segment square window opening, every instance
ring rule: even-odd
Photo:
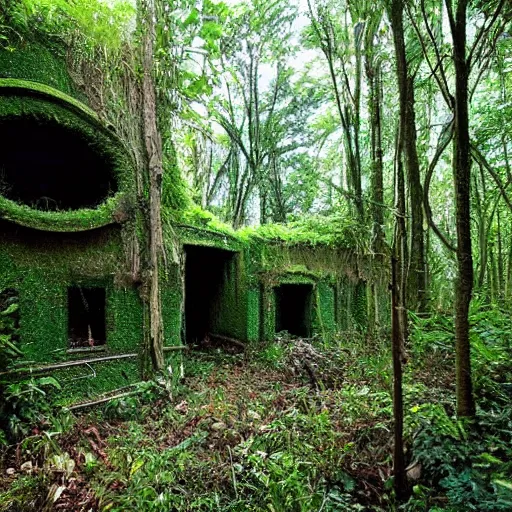
[[[106,318],[105,313],[106,293],[105,288],[98,287],[88,288],[77,286],[68,288],[68,348],[72,350],[87,349],[104,346],[106,342]]]

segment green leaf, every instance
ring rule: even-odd
[[[61,389],[61,385],[59,383],[55,378],[51,377],[43,377],[39,379],[38,378],[37,382],[39,386],[52,386],[59,390]]]

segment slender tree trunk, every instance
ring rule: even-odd
[[[394,452],[393,461],[394,483],[395,493],[398,501],[402,501],[405,497],[407,493],[407,486],[403,440],[403,398],[402,375],[402,345],[403,333],[401,329],[400,312],[401,306],[400,291],[397,276],[397,259],[395,255],[392,258],[392,281],[391,285],[392,301],[392,349],[393,371],[393,400],[394,434]]]
[[[510,236],[509,239],[510,240],[509,245],[507,263],[507,267],[506,274],[507,272],[505,283],[506,288],[505,291],[505,299],[508,301],[512,295],[511,290],[512,292],[512,236]]]
[[[404,94],[406,98],[405,127],[405,134],[404,147],[410,203],[411,222],[410,227],[410,256],[408,268],[408,306],[422,314],[426,309],[426,265],[424,241],[423,216],[423,193],[420,175],[420,168],[417,150],[417,142],[415,118],[415,104],[414,81],[413,77],[408,75],[407,68],[405,72],[406,76],[399,80],[405,88],[405,92],[400,89],[400,94]]]
[[[458,0],[455,18],[453,14],[450,0],[446,0],[450,18],[453,43],[453,54],[455,70],[455,114],[453,164],[455,191],[457,240],[457,260],[458,270],[455,294],[456,391],[457,397],[457,413],[459,417],[474,417],[475,411],[472,384],[469,329],[469,311],[473,286],[473,268],[471,240],[470,197],[470,170],[471,166],[468,107],[468,89],[469,69],[466,57],[466,22],[467,0]]]
[[[497,236],[498,242],[497,247],[498,253],[497,257],[498,263],[497,262],[498,282],[498,299],[500,303],[503,301],[504,295],[504,272],[503,251],[503,247],[501,229],[501,220],[499,204],[496,211],[497,217]]]
[[[382,126],[381,111],[381,66],[368,61],[366,70],[369,93],[369,101],[371,140],[372,167],[371,182],[371,211],[373,227],[372,228],[372,248],[375,253],[382,253],[384,249],[384,235],[383,231],[384,219],[383,207],[384,199],[383,172]]]
[[[369,104],[371,135],[372,173],[371,174],[371,201],[370,206],[372,222],[372,252],[378,257],[385,253],[385,244],[383,228],[384,222],[383,204],[384,202],[382,130],[381,109],[381,68],[380,63],[376,63],[372,53],[373,49],[369,49],[366,58],[366,72],[369,95]],[[371,335],[379,323],[379,304],[376,285],[370,285],[369,290],[369,298],[368,302],[369,314],[369,334]]]
[[[407,281],[408,276],[407,269],[407,263],[409,259],[407,247],[407,234],[405,218],[406,214],[405,183],[403,164],[404,149],[406,145],[406,138],[408,131],[407,117],[408,113],[407,102],[407,65],[405,51],[403,20],[403,0],[391,0],[389,15],[392,27],[397,69],[397,76],[399,87],[400,110],[398,130],[396,143],[395,166],[396,170],[395,174],[396,218],[398,234],[395,243],[399,248],[399,279],[401,294],[401,329],[403,336],[403,344],[407,339],[407,308],[408,304],[406,299]]]
[[[415,106],[414,79],[409,73],[406,55],[403,21],[403,0],[392,0],[390,14],[395,49],[400,106],[400,115],[402,146],[402,150],[404,154],[410,198],[411,224],[411,245],[409,254],[407,276],[407,306],[420,312],[424,312],[426,308],[426,269],[423,222],[423,193],[420,176],[420,169],[417,151],[417,142],[414,106]]]
[[[155,370],[161,370],[164,366],[163,343],[163,326],[160,291],[160,261],[164,255],[161,214],[162,154],[162,145],[161,138],[157,125],[155,84],[153,74],[153,49],[155,34],[155,8],[153,0],[142,0],[141,4],[145,26],[143,34],[143,83],[142,87],[143,115],[143,128],[149,179],[149,224],[150,228],[149,251],[149,283],[149,345],[152,362]]]

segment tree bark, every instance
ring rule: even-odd
[[[455,190],[457,240],[457,261],[458,271],[455,292],[455,332],[457,413],[458,417],[474,417],[475,409],[472,386],[469,329],[469,311],[473,286],[473,272],[470,207],[470,187],[471,165],[468,108],[468,90],[469,68],[466,56],[466,14],[468,0],[458,0],[455,16],[452,9],[451,0],[446,0],[453,41],[453,56],[455,71],[455,113],[453,163]]]
[[[423,222],[423,193],[420,176],[420,169],[417,151],[417,142],[414,106],[415,106],[414,79],[409,73],[406,55],[403,21],[403,0],[395,0],[391,1],[390,17],[395,49],[400,108],[400,135],[402,142],[401,149],[404,155],[410,199],[411,225],[410,223],[411,241],[408,261],[407,278],[407,305],[416,311],[424,312],[426,308],[426,267]]]
[[[153,55],[155,32],[155,8],[153,0],[141,0],[144,24],[142,56],[143,74],[142,94],[143,124],[147,169],[149,177],[149,224],[150,228],[149,243],[148,281],[149,289],[149,347],[153,368],[158,371],[164,367],[163,343],[163,325],[160,290],[160,262],[164,254],[161,215],[161,190],[163,169],[162,162],[162,141],[157,125],[156,102],[156,93],[153,72]]]
[[[426,266],[423,221],[423,194],[420,173],[420,168],[417,150],[417,140],[415,118],[415,105],[414,78],[408,74],[407,68],[403,79],[405,90],[401,92],[406,98],[404,150],[410,199],[410,212],[411,216],[410,235],[410,246],[408,267],[408,306],[420,313],[426,312]]]
[[[402,501],[407,496],[407,484],[405,468],[405,462],[403,442],[403,398],[402,375],[402,344],[403,334],[401,329],[400,312],[401,305],[400,292],[397,276],[397,259],[394,255],[392,258],[392,281],[391,285],[392,303],[392,349],[393,371],[393,406],[394,428],[394,451],[393,462],[394,484],[395,493],[398,501]]]
[[[374,58],[367,57],[367,63],[366,70],[369,94],[369,101],[371,140],[372,167],[371,182],[371,212],[373,225],[372,232],[372,248],[375,253],[382,253],[384,250],[384,235],[383,231],[384,219],[384,204],[383,166],[382,131],[381,106],[381,68],[380,64],[374,62]]]

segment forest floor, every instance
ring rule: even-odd
[[[392,416],[390,358],[387,341],[370,342],[355,332],[328,343],[280,337],[273,343],[240,354],[215,346],[183,356],[183,378],[178,382],[142,383],[136,393],[71,418],[58,414],[45,432],[37,432],[4,451],[0,469],[5,477],[0,485],[0,511],[58,510],[165,511],[219,510],[226,511],[304,511],[397,510],[391,486]],[[489,365],[485,372],[475,368],[482,405],[476,425],[465,425],[453,418],[454,393],[449,320],[421,326],[420,350],[412,350],[405,377],[405,438],[412,498],[400,510],[511,510],[512,409],[495,394],[511,364],[504,345],[502,353],[489,346],[505,335],[496,324],[482,326]],[[502,377],[494,380],[494,370]]]

